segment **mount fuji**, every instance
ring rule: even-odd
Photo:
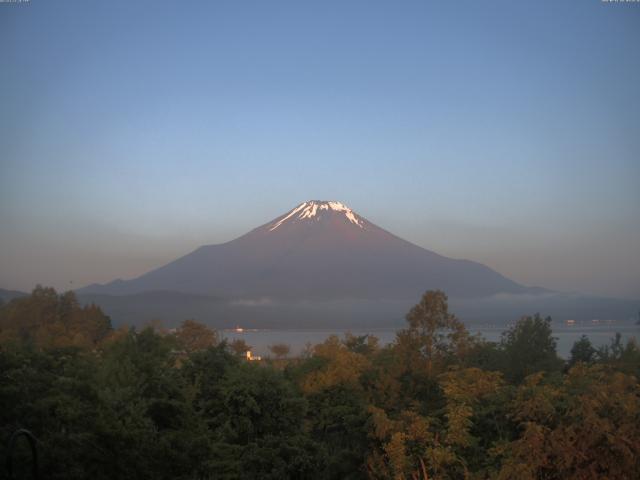
[[[503,324],[522,315],[539,311],[559,319],[629,319],[638,310],[636,301],[554,292],[540,288],[520,285],[488,267],[473,261],[448,258],[404,240],[375,225],[341,202],[312,200],[300,204],[293,209],[236,239],[222,244],[203,246],[180,258],[131,280],[117,280],[104,285],[94,284],[77,291],[83,303],[93,302],[103,307],[116,323],[140,324],[155,318],[174,324],[186,318],[196,318],[217,327],[227,328],[239,325],[252,328],[272,328],[363,327],[400,325],[404,315],[427,289],[440,289],[449,294],[451,309],[468,323]]]
[[[105,285],[90,285],[79,292],[118,295],[129,295],[158,290],[239,299],[320,300],[335,299],[416,299],[427,289],[440,289],[455,297],[481,297],[502,293],[517,294],[535,291],[506,278],[488,267],[476,262],[448,258],[408,242],[373,224],[340,202],[311,200],[303,203],[286,213],[234,240],[223,244],[203,246],[172,262],[132,280],[117,280]]]

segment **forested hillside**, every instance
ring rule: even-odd
[[[190,319],[171,332],[158,327],[112,329],[108,318],[95,306],[79,307],[72,293],[59,295],[54,290],[39,287],[28,297],[12,300],[0,308],[0,433],[3,459],[10,434],[20,428],[29,429],[38,440],[39,468],[43,479],[497,479],[639,479],[640,475],[640,350],[633,340],[624,345],[617,338],[610,346],[595,350],[586,337],[575,344],[568,362],[557,357],[549,320],[537,315],[520,319],[496,344],[470,335],[462,322],[448,312],[447,297],[441,291],[428,291],[408,314],[406,328],[397,333],[396,342],[381,348],[373,336],[330,337],[324,343],[310,347],[301,358],[287,358],[287,346],[277,345],[272,349],[277,358],[253,362],[245,360],[246,345],[221,343],[216,332]],[[17,478],[27,478],[31,460],[26,444],[18,443],[13,455]]]

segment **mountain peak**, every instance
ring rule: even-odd
[[[291,219],[307,220],[319,219],[323,213],[336,213],[344,215],[349,222],[363,229],[363,223],[359,216],[354,213],[349,207],[342,203],[337,201],[309,200],[297,206],[269,227],[269,231],[273,231]]]
[[[465,260],[449,259],[401,239],[363,218],[341,201],[308,200],[274,219],[229,242],[201,247],[183,257],[134,279],[91,288],[84,291],[112,295],[128,295],[152,291],[171,291],[197,295],[210,295],[232,299],[256,299],[269,298],[275,301],[370,299],[406,300],[419,297],[425,290],[440,289],[455,297],[491,296],[500,293],[527,293],[527,289],[483,265]]]

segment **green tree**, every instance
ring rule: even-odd
[[[369,420],[369,415],[367,411],[366,398],[362,390],[339,384],[312,394],[308,396],[309,406],[308,420],[310,425],[312,438],[323,446],[327,454],[327,462],[322,478],[340,480],[365,478],[364,459],[367,453],[368,445],[367,425]]]
[[[172,352],[175,348],[175,340],[170,336],[161,336],[151,328],[146,328],[140,332],[130,329],[128,333],[109,345],[101,355],[98,370],[95,377],[100,408],[95,414],[98,424],[99,444],[103,450],[103,464],[97,464],[102,476],[87,476],[87,478],[193,478],[204,470],[207,459],[211,453],[211,444],[206,427],[198,418],[193,392],[181,369],[176,368]]]
[[[507,331],[503,333],[500,346],[504,353],[502,369],[507,379],[518,384],[528,375],[542,371],[550,372],[561,370],[563,362],[556,354],[556,339],[552,336],[551,317],[544,318],[537,314],[532,317],[523,317],[512,327]]]
[[[214,416],[205,419],[211,430],[213,438],[218,439],[213,448],[226,452],[236,452],[231,458],[217,458],[212,466],[214,471],[224,470],[229,478],[274,479],[315,478],[321,466],[316,445],[305,436],[303,424],[308,404],[278,370],[243,362],[227,369],[219,384],[218,390],[220,401],[217,409],[208,411]]]
[[[597,351],[596,350],[589,339],[586,335],[582,335],[580,339],[575,342],[571,349],[570,353],[570,357],[568,362],[569,366],[572,366],[579,362],[592,363],[595,359]]]
[[[290,352],[291,349],[289,345],[284,343],[280,343],[272,345],[268,347],[272,354],[274,354],[277,359],[282,359],[288,356]]]
[[[607,365],[617,370],[634,375],[640,379],[640,347],[637,342],[636,338],[629,339],[626,344],[623,343],[621,335],[618,331],[612,340],[609,345],[604,345],[597,350],[596,356],[599,362]]]

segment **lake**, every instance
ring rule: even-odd
[[[244,339],[251,347],[254,355],[269,356],[268,346],[278,343],[290,344],[292,356],[298,355],[305,347],[307,343],[316,344],[324,342],[331,335],[337,335],[341,337],[348,332],[357,335],[371,334],[377,337],[382,345],[393,342],[397,329],[387,328],[378,329],[302,329],[264,330],[251,329],[240,332],[233,330],[222,330],[222,337],[231,341],[237,338]],[[554,325],[553,334],[557,341],[557,350],[560,357],[567,358],[574,343],[583,335],[587,335],[596,348],[610,343],[616,332],[620,333],[624,342],[633,337],[640,338],[640,327],[629,323],[610,323],[594,325],[586,323],[572,326]],[[469,326],[469,331],[473,334],[479,333],[486,339],[490,341],[499,341],[502,332],[508,327],[482,326]]]

